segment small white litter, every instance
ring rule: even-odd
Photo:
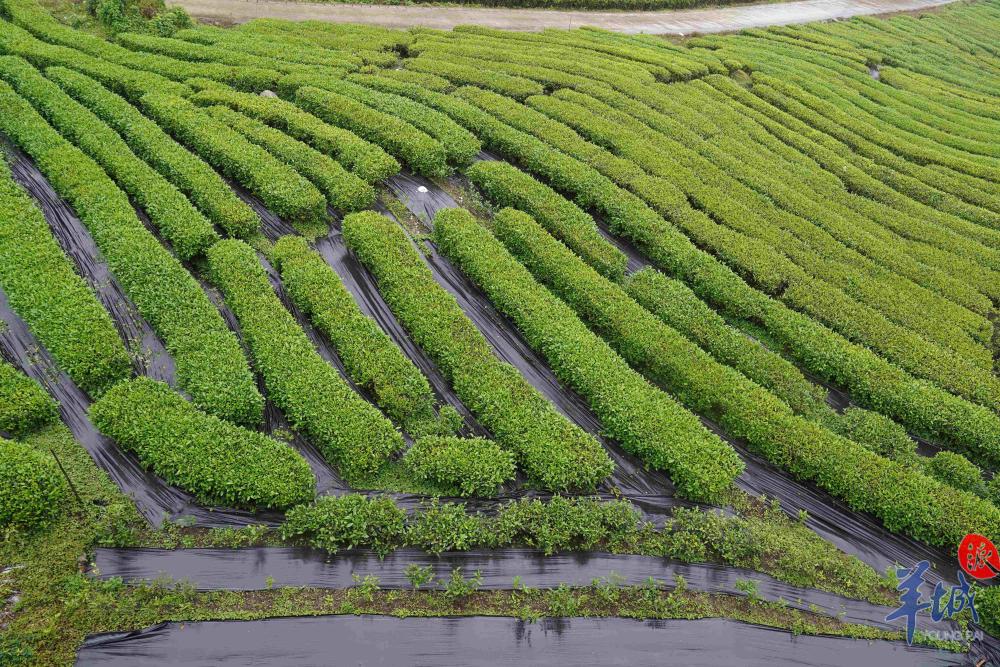
[[[427,193],[428,191],[427,187],[420,185],[422,186],[418,186],[417,191],[421,193]]]

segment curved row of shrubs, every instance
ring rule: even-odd
[[[152,53],[192,62],[218,63],[238,67],[257,68],[263,70],[273,70],[284,73],[312,69],[308,67],[286,62],[273,58],[247,54],[235,50],[194,43],[174,38],[147,34],[126,32],[115,35],[115,41],[131,51]]]
[[[496,72],[485,71],[480,68],[465,64],[450,62],[446,59],[441,59],[426,57],[405,60],[404,67],[409,70],[437,75],[461,85],[474,85],[520,100],[532,95],[542,94],[544,90],[543,86],[536,82],[522,77]]]
[[[198,105],[224,105],[277,128],[295,138],[332,157],[366,182],[375,183],[399,172],[400,166],[396,159],[377,146],[344,129],[330,125],[285,100],[257,96],[219,87],[199,91],[190,99]]]
[[[939,250],[936,256],[927,253],[936,250],[926,245],[919,260],[913,256],[906,240],[872,224],[876,216],[876,201],[865,202],[870,211],[863,215],[848,205],[863,201],[845,191],[822,187],[822,178],[790,161],[776,160],[770,151],[743,137],[716,135],[718,141],[709,146],[699,142],[700,135],[693,128],[693,121],[705,118],[703,114],[684,115],[683,109],[675,115],[658,114],[648,107],[624,96],[602,91],[600,100],[594,96],[598,89],[589,89],[584,92],[559,90],[551,97],[573,101],[626,127],[635,127],[641,131],[655,130],[659,136],[672,138],[698,148],[712,163],[754,190],[770,198],[780,207],[796,214],[849,248],[862,254],[878,264],[978,314],[990,312],[990,299],[967,282],[969,272],[957,273],[959,258]],[[761,128],[752,125],[745,128],[754,136],[766,141],[769,134]],[[820,190],[825,195],[821,200],[815,196]]]
[[[417,479],[431,483],[448,495],[488,497],[496,495],[498,486],[513,479],[516,471],[514,456],[511,452],[503,449],[495,442],[482,438],[462,438],[451,436],[427,436],[420,439],[407,451],[402,460],[404,465]]]
[[[225,175],[235,180],[260,197],[269,210],[291,223],[305,228],[327,226],[326,200],[321,192],[302,175],[226,125],[214,119],[183,98],[150,93],[142,98],[142,108],[162,127]]]
[[[208,220],[192,206],[186,197],[156,171],[135,155],[117,133],[67,94],[58,86],[21,58],[0,56],[0,77],[8,81],[22,97],[28,100],[65,137],[74,143],[99,164],[105,171],[145,212],[182,261],[199,255],[220,238]]]
[[[37,67],[63,66],[80,72],[93,78],[114,91],[136,102],[146,93],[153,91],[183,95],[191,92],[187,86],[156,74],[134,70],[124,66],[105,61],[69,47],[46,43],[34,37],[26,30],[3,20],[0,24],[0,52],[23,57]]]
[[[22,437],[53,421],[57,415],[57,404],[47,392],[36,382],[5,361],[0,358],[0,431],[15,437]]]
[[[787,282],[805,280],[808,273],[883,313],[886,317],[935,343],[974,357],[988,322],[981,314],[973,313],[877,265],[862,254],[847,247],[808,221],[779,208],[752,182],[741,182],[736,176],[740,170],[716,165],[708,156],[719,157],[724,149],[704,146],[696,134],[682,128],[668,134],[656,132],[631,117],[576,91],[562,91],[557,95],[529,99],[526,103],[549,117],[566,124],[594,142],[639,165],[648,172],[675,183],[685,194],[726,226],[746,236],[763,241],[786,256],[772,252],[769,264]],[[726,124],[727,131],[716,138],[727,147],[740,140],[739,132]],[[748,266],[744,271],[756,271],[758,266]],[[666,153],[651,148],[661,145]]]
[[[355,384],[372,392],[376,402],[388,416],[414,437],[449,429],[436,415],[434,395],[426,378],[392,341],[375,321],[364,315],[332,267],[300,237],[284,236],[275,243],[272,254],[286,291],[293,302],[333,344],[349,376]]]
[[[227,304],[239,320],[242,333],[273,402],[287,417],[292,426],[307,435],[327,460],[336,466],[347,480],[357,480],[376,473],[405,445],[403,439],[390,422],[373,406],[352,390],[334,367],[321,358],[299,325],[277,297],[255,251],[240,240],[223,240],[207,252],[210,278],[224,295]]]
[[[604,275],[614,280],[620,280],[624,276],[627,263],[626,256],[602,236],[592,218],[578,207],[509,163],[501,161],[480,161],[465,171],[470,181],[496,206],[517,208],[530,214],[551,233],[561,240]]]
[[[82,389],[96,398],[117,382],[131,376],[131,360],[110,317],[54,238],[43,215],[34,202],[12,179],[5,162],[0,159],[0,283],[13,309],[28,325],[37,339],[51,354],[60,368]],[[0,102],[10,115],[31,107],[17,97],[8,85],[0,82]],[[7,123],[0,118],[0,128],[10,136]]]
[[[190,62],[156,54],[134,51],[87,32],[74,29],[60,23],[34,0],[3,0],[1,6],[14,24],[26,30],[47,43],[67,47],[122,67],[155,73],[173,81],[182,82],[189,78],[204,77],[231,84],[238,88],[255,92],[274,87],[281,73],[276,70],[205,62]]]
[[[64,139],[28,104],[8,89],[8,113],[0,114],[0,130],[31,156],[59,196],[71,205],[92,236],[109,267],[141,314],[163,340],[175,363],[179,386],[191,396],[197,406],[215,415],[242,424],[257,425],[263,418],[263,401],[240,345],[198,283],[146,228],[138,218],[128,198],[101,169],[96,163]]]
[[[697,175],[687,168],[684,147],[669,148],[670,160],[647,147],[673,141],[669,138],[638,136],[620,123],[570,102],[550,96],[530,97],[527,102],[553,118],[549,119],[499,95],[463,88],[455,93],[520,131],[527,132],[579,159],[585,160],[616,183],[629,186],[658,211],[670,215],[688,199],[713,212],[713,218],[703,215],[672,216],[675,222],[702,247],[708,247],[745,273],[754,284],[787,300],[828,324],[883,353],[912,372],[937,380],[946,387],[990,406],[996,399],[1000,383],[969,360],[935,344],[939,342],[972,355],[980,362],[986,357],[983,348],[971,341],[957,324],[949,325],[944,316],[952,315],[951,304],[929,294],[930,303],[903,297],[891,299],[885,297],[886,286],[879,281],[847,274],[846,267],[829,262],[813,251],[796,248],[792,240],[784,239],[768,247],[744,235],[767,235],[759,230],[777,230],[777,226],[754,219],[764,207],[758,203],[742,209],[732,185],[721,190],[727,174],[711,175],[703,159]],[[683,194],[673,183],[660,179],[652,192],[638,186],[636,178],[570,130],[553,119],[576,129],[598,144],[612,146],[616,153],[671,181],[679,179]],[[834,287],[809,276],[807,270],[868,299],[921,334],[934,334],[927,341],[851,299]],[[794,255],[797,263],[773,251],[775,247]],[[711,188],[701,183],[703,171],[710,174]],[[714,221],[720,218],[734,229],[721,226]],[[941,317],[927,318],[930,308]]]
[[[88,76],[63,67],[51,67],[45,70],[45,75],[111,127],[124,139],[135,153],[169,180],[190,199],[193,204],[229,235],[246,238],[258,230],[261,221],[251,207],[241,200],[215,171],[206,163],[179,144],[125,99],[105,88]]]
[[[4,491],[0,496],[0,529],[12,528],[17,530],[30,531],[50,525],[59,514],[67,494],[66,484],[52,457],[25,444],[0,438],[0,487]]]
[[[719,363],[643,309],[619,287],[594,271],[526,215],[513,212],[494,217],[493,230],[510,251],[623,355],[631,365],[675,395],[687,408],[717,421],[729,435],[743,439],[755,451],[802,480],[812,481],[856,510],[869,512],[881,519],[888,529],[935,545],[952,547],[968,532],[996,533],[1000,528],[1000,509],[976,497],[940,484],[914,470],[888,460],[801,417],[774,396],[734,370]]]
[[[470,163],[481,150],[481,143],[474,135],[447,116],[407,98],[380,92],[340,79],[320,74],[294,74],[283,77],[278,84],[279,94],[288,99],[293,99],[297,89],[307,86],[326,90],[360,102],[380,112],[396,117],[428,135],[440,143],[444,150],[448,161],[454,164],[463,165]]]
[[[735,451],[704,427],[699,419],[632,369],[606,342],[590,331],[571,309],[548,291],[495,238],[464,209],[444,209],[434,217],[434,236],[442,252],[483,290],[500,312],[512,319],[534,349],[543,354],[559,380],[585,397],[607,434],[650,467],[666,471],[682,497],[701,501],[717,500],[744,468]],[[506,208],[496,215],[493,224],[500,228],[532,222],[528,215]],[[635,322],[637,334],[647,322]]]
[[[295,88],[294,101],[299,107],[330,124],[345,128],[383,148],[407,164],[417,173],[432,177],[442,176],[448,173],[447,156],[441,143],[409,123],[393,115],[379,111],[349,97],[315,87],[306,86]]]
[[[629,296],[665,323],[710,353],[721,363],[732,367],[780,398],[797,413],[811,417],[828,415],[830,408],[825,404],[826,390],[807,379],[795,365],[728,324],[724,319],[696,296],[683,282],[669,277],[652,268],[647,268],[630,275],[623,285]]]
[[[90,416],[97,428],[124,448],[135,453],[142,465],[172,484],[190,493],[203,504],[252,509],[281,509],[310,500],[315,494],[315,480],[308,464],[302,456],[288,445],[258,432],[240,427],[202,412],[165,384],[141,377],[117,385],[90,408]]]
[[[214,106],[207,109],[209,115],[234,129],[251,142],[263,148],[307,178],[325,195],[327,203],[336,210],[346,213],[357,211],[369,207],[376,199],[375,189],[357,176],[347,171],[338,163],[326,155],[276,129],[224,106]]]
[[[515,453],[519,466],[534,483],[547,490],[593,489],[613,472],[613,464],[598,442],[555,410],[514,368],[498,359],[484,337],[462,311],[455,299],[440,286],[402,229],[389,219],[371,211],[345,217],[343,228],[344,240],[376,278],[379,288],[390,308],[418,345],[425,350],[454,388],[458,396],[501,445]]]
[[[916,433],[968,453],[973,460],[988,460],[1000,450],[1000,419],[987,408],[970,403],[924,381],[917,380],[860,345],[853,344],[827,328],[756,291],[716,259],[701,250],[636,196],[623,190],[594,169],[528,135],[506,126],[462,99],[428,90],[407,82],[379,76],[353,76],[352,81],[411,97],[442,111],[479,136],[484,145],[573,196],[583,207],[593,207],[606,216],[613,232],[631,240],[646,257],[667,274],[684,280],[700,298],[716,307],[725,315],[762,325],[804,368],[837,386],[847,388],[857,402],[892,417]],[[678,206],[675,215],[697,215],[693,209]]]
[[[178,31],[172,36],[176,39],[201,44],[214,46],[226,51],[235,51],[295,63],[310,65],[316,65],[335,70],[356,70],[363,62],[362,58],[349,53],[316,48],[304,47],[290,42],[280,43],[247,35],[236,30],[207,25],[198,25],[194,27]]]
[[[887,213],[877,213],[870,218],[879,225],[907,239],[923,242],[957,256],[961,260],[969,260],[963,266],[976,281],[976,287],[994,299],[1000,298],[995,272],[983,270],[998,266],[1000,258],[996,250],[983,244],[996,244],[998,232],[951,215],[934,207],[942,198],[925,201],[919,200],[930,191],[925,184],[881,167],[873,162],[855,154],[838,142],[759,96],[751,93],[723,77],[709,77],[695,84],[724,101],[733,100],[739,103],[738,112],[750,117],[766,128],[776,140],[834,173],[850,191],[864,196],[865,200],[874,200],[876,207],[887,207]],[[917,245],[912,244],[909,251],[923,254]],[[874,207],[869,205],[863,208],[867,212]],[[856,208],[864,202],[853,202]]]

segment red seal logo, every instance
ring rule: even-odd
[[[1000,573],[1000,555],[992,542],[987,537],[977,534],[967,534],[959,545],[958,556],[960,567],[968,574],[977,579],[990,579]]]

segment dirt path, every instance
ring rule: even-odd
[[[643,33],[687,35],[697,32],[704,33],[735,31],[741,29],[925,9],[947,4],[954,0],[805,0],[769,4],[677,11],[633,12],[599,12],[418,6],[371,5],[253,0],[167,0],[167,5],[180,5],[195,17],[235,23],[263,17],[296,20],[314,20],[361,23],[397,28],[419,26],[446,29],[463,24],[478,24],[501,29],[531,31],[547,28],[570,28],[588,25],[625,33]]]

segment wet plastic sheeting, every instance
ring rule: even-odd
[[[794,636],[789,633],[720,619],[652,621],[608,618],[544,619],[535,623],[502,617],[397,618],[386,616],[327,616],[226,622],[168,623],[137,632],[100,635],[89,638],[78,653],[78,667],[148,664],[177,665],[241,665],[282,666],[379,665],[521,667],[525,665],[622,666],[633,667],[675,665],[690,667],[729,665],[776,667],[799,665],[857,667],[861,665],[954,665],[964,662],[964,656],[893,642],[875,642],[825,637]]]
[[[784,599],[790,607],[808,611],[812,605],[830,616],[842,615],[843,620],[896,630],[904,626],[883,620],[892,609],[818,590],[794,586],[756,571],[708,563],[689,564],[658,557],[601,553],[563,553],[546,556],[537,550],[523,549],[481,550],[432,556],[414,549],[398,550],[381,559],[369,550],[344,551],[334,555],[308,548],[265,547],[244,549],[96,549],[95,568],[100,579],[119,577],[131,584],[166,577],[172,580],[189,582],[198,590],[262,590],[272,587],[348,588],[357,585],[352,576],[376,575],[383,589],[412,589],[404,571],[411,563],[432,567],[436,582],[447,578],[454,568],[461,568],[467,577],[477,570],[482,574],[482,590],[511,590],[516,576],[523,585],[533,588],[555,588],[562,584],[586,587],[599,578],[621,585],[642,585],[651,576],[662,586],[673,587],[676,574],[684,577],[690,590],[738,595],[737,581],[755,579],[760,595],[767,600]],[[929,617],[921,617],[919,629],[951,629],[951,623],[933,624]]]

